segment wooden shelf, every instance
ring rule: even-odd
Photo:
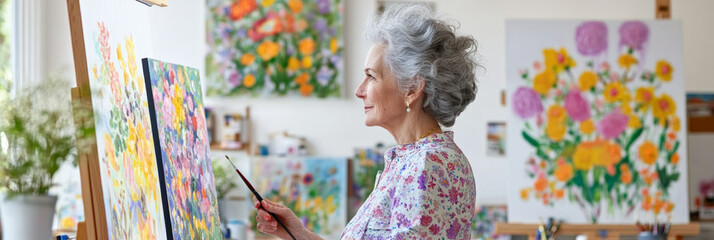
[[[600,239],[602,230],[607,233],[605,239],[618,239],[622,236],[635,236],[640,233],[634,224],[562,224],[557,232],[557,235],[576,235],[583,234],[588,235],[588,239]],[[495,223],[495,233],[499,234],[520,235],[527,235],[529,239],[534,239],[538,225],[534,224],[508,223]],[[672,225],[669,231],[669,235],[666,239],[680,239],[684,236],[692,236],[700,234],[700,225],[696,222],[686,224],[680,224]]]

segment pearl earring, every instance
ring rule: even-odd
[[[406,105],[406,112],[410,112],[410,106],[408,105],[411,105],[407,102],[405,103]]]

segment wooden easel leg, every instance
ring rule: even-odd
[[[77,234],[76,239],[79,240],[87,240],[86,223],[82,221],[83,222],[78,222],[77,230]]]

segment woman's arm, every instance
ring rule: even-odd
[[[285,206],[268,200],[263,200],[261,204],[254,196],[253,201],[257,211],[257,229],[264,233],[273,235],[286,240],[292,240],[291,236],[286,232],[268,212],[272,213],[281,220],[281,221],[290,231],[297,240],[323,240],[318,235],[310,231],[304,227],[299,219],[292,211],[292,210]]]

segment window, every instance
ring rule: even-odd
[[[0,102],[5,101],[9,96],[11,92],[13,80],[13,60],[11,44],[13,37],[12,31],[14,26],[13,22],[14,18],[13,4],[13,0],[0,0]]]

